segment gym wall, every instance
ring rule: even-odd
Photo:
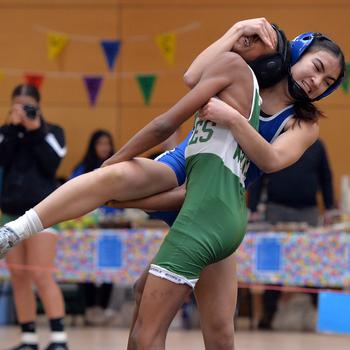
[[[11,91],[15,85],[24,81],[24,75],[28,73],[43,74],[43,81],[41,87],[43,113],[49,121],[60,124],[65,130],[69,151],[59,170],[59,175],[67,176],[75,164],[81,159],[91,133],[99,127],[111,131],[118,147],[125,143],[133,134],[153,118],[167,109],[188,91],[182,80],[183,73],[198,53],[220,36],[236,21],[256,17],[264,17],[282,27],[290,39],[304,31],[320,31],[335,39],[341,46],[347,56],[350,50],[347,25],[350,16],[350,3],[346,0],[287,0],[283,1],[269,0],[108,0],[0,0],[0,7],[0,122],[4,122],[8,111]],[[318,104],[328,117],[321,122],[321,137],[326,143],[334,172],[337,188],[341,174],[350,174],[350,163],[347,158],[350,151],[349,120],[350,95],[341,88],[336,93]],[[55,60],[49,60],[47,52],[47,35],[52,32],[59,32],[67,35],[70,41],[61,54]],[[99,41],[108,39],[120,41],[121,45],[113,71],[109,70]],[[103,79],[95,106],[91,106],[82,77],[87,75],[101,75]],[[172,53],[173,64],[169,63],[155,42],[155,38],[171,32],[176,39],[175,49]],[[149,104],[145,103],[137,77],[143,74],[150,74],[156,77]],[[190,120],[180,131],[184,137],[191,125]]]

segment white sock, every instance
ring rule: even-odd
[[[67,341],[67,335],[64,331],[60,332],[55,331],[57,332],[51,332],[51,342],[56,343],[66,343]]]
[[[26,238],[36,233],[41,232],[44,228],[40,219],[36,212],[35,213],[34,209],[29,209],[31,210],[26,211],[24,215],[21,216],[15,220],[8,223],[4,226],[8,227],[14,231],[20,236],[23,238]]]
[[[22,332],[21,339],[22,343],[27,344],[34,345],[38,344],[38,335],[36,333],[28,332],[24,332],[23,334]]]

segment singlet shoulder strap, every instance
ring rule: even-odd
[[[262,121],[271,121],[277,118],[282,119],[283,119],[291,115],[294,115],[295,111],[294,110],[294,106],[292,105],[288,105],[290,106],[285,107],[282,111],[278,112],[271,116],[263,117],[265,116],[260,116],[259,120],[260,119]]]

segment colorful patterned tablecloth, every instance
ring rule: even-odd
[[[319,233],[260,233],[249,232],[245,237],[237,253],[237,263],[239,281],[246,283],[255,283],[331,287],[337,286],[342,287],[350,285],[350,234],[337,232]],[[60,232],[56,265],[58,270],[56,274],[59,281],[79,281],[90,280],[99,282],[106,281],[113,281],[119,284],[132,284],[154,256],[163,238],[166,234],[166,230],[152,229],[96,229],[92,230],[69,230]],[[8,273],[3,262],[0,262],[0,277],[7,277]]]

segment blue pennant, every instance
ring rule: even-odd
[[[116,58],[119,52],[120,47],[121,43],[119,40],[101,40],[101,45],[104,51],[108,66],[110,71],[112,71],[113,70]]]

